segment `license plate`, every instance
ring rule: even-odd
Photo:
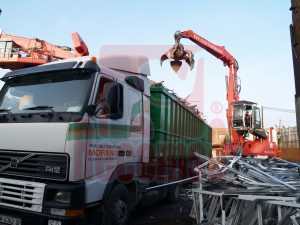
[[[21,219],[12,217],[11,216],[1,215],[0,213],[0,224],[7,225],[21,225]]]

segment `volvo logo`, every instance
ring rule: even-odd
[[[0,169],[0,173],[4,171],[9,168],[17,168],[19,164],[28,159],[36,155],[35,153],[31,153],[21,158],[11,158],[11,161],[7,164],[1,167]]]
[[[10,167],[13,168],[17,168],[20,162],[18,158],[12,158],[10,163]]]

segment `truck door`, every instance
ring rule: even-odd
[[[127,163],[137,162],[141,160],[143,133],[142,97],[141,93],[130,87],[126,83],[121,81],[117,81],[110,76],[101,76],[95,102],[96,106],[96,111],[95,115],[89,118],[87,149],[86,174],[87,177],[91,177],[102,173],[106,171],[111,171]]]

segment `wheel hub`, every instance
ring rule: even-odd
[[[116,201],[115,206],[115,212],[116,220],[120,223],[118,224],[123,224],[124,221],[126,221],[128,213],[128,210],[127,205],[123,200],[119,199],[120,200]]]

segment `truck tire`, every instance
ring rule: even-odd
[[[178,201],[180,197],[181,185],[177,184],[173,185],[171,185],[168,189],[166,200],[171,203],[174,203]]]
[[[127,189],[124,185],[120,184],[118,184],[113,188],[106,201],[105,200],[105,205],[104,224],[107,225],[126,225],[127,222],[129,217],[129,194]]]

